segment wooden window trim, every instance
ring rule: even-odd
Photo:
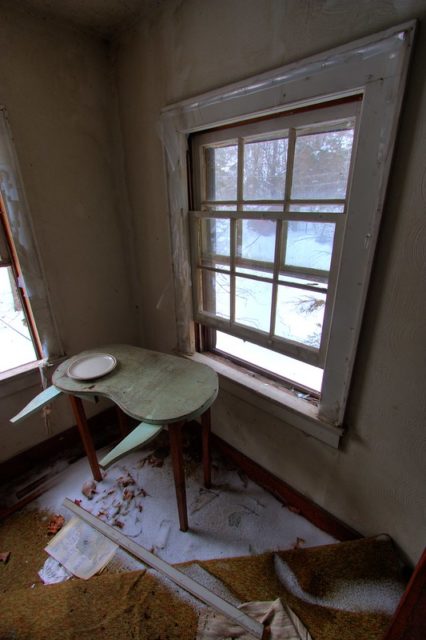
[[[162,111],[160,129],[166,157],[170,220],[170,233],[175,275],[177,350],[184,354],[194,354],[194,325],[190,282],[180,277],[183,272],[189,273],[188,201],[186,156],[188,137],[193,133],[226,125],[230,128],[242,120],[268,117],[283,111],[305,109],[320,99],[333,100],[362,94],[363,98],[355,164],[353,170],[353,184],[358,185],[351,195],[351,216],[356,215],[356,224],[351,224],[350,235],[345,239],[340,274],[342,286],[338,288],[335,303],[341,322],[333,327],[326,362],[320,407],[315,414],[290,398],[281,399],[274,393],[260,403],[274,411],[275,398],[284,421],[335,446],[341,432],[367,291],[398,123],[417,22],[412,20],[328,51],[167,107]],[[248,397],[251,382],[241,374],[232,389],[240,388],[241,397]],[[364,258],[354,270],[359,253]],[[258,399],[263,394],[259,386]]]
[[[23,276],[18,257],[14,244],[9,222],[6,212],[2,195],[0,193],[0,234],[4,241],[4,246],[9,254],[9,260],[7,265],[4,261],[0,262],[0,267],[7,266],[11,267],[14,277],[15,283],[23,309],[25,317],[28,323],[30,333],[35,352],[35,360],[42,360],[42,347],[36,326],[33,313],[23,284]]]

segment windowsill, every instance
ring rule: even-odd
[[[326,424],[318,418],[318,407],[301,398],[296,397],[292,392],[267,379],[229,362],[225,359],[212,354],[200,353],[184,356],[194,361],[208,365],[220,375],[220,385],[222,389],[238,397],[259,409],[263,410],[280,419],[287,424],[300,430],[305,434],[315,438],[337,449],[343,429]]]
[[[0,373],[0,397],[4,397],[33,386],[40,382],[40,377],[39,368],[46,360],[40,359]]]

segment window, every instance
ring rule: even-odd
[[[178,350],[195,359],[207,361],[219,371],[223,387],[320,440],[337,447],[344,427],[344,415],[376,243],[416,23],[412,21],[349,44],[164,109],[161,118],[161,133],[166,155],[177,324]],[[259,365],[262,352],[290,360],[292,368],[311,367],[309,379],[304,368],[298,385],[316,391],[316,404],[265,381],[196,351],[200,325],[205,344],[235,355],[245,342],[255,354],[250,357]],[[188,198],[188,138],[192,138],[193,191]],[[281,376],[284,368],[281,360],[276,366]],[[295,381],[298,374],[283,375]]]
[[[22,280],[18,259],[12,241],[10,229],[3,202],[0,195],[0,351],[1,355],[0,362],[0,373],[13,369],[19,366],[39,359],[41,355],[38,339],[28,300],[23,289],[19,284]]]
[[[356,122],[360,101],[355,97],[331,106],[327,103],[265,120],[195,135],[192,139],[193,191],[196,210],[190,212],[192,243],[192,277],[194,297],[194,317],[199,324],[217,330],[200,333],[203,350],[217,350],[276,375],[302,390],[319,394],[328,342],[346,218],[348,185]]]
[[[0,106],[0,382],[7,386],[14,376],[36,366],[40,358],[52,360],[63,353],[51,310],[48,292],[37,248],[30,215],[16,154],[14,142],[5,108]],[[31,367],[21,366],[33,363]]]

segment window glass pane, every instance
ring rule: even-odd
[[[35,351],[25,315],[23,311],[21,301],[18,294],[14,280],[11,267],[4,267],[0,269],[0,373],[8,370],[33,361],[37,359],[36,351]]]
[[[248,326],[262,331],[269,332],[270,326],[271,300],[272,298],[272,284],[252,280],[241,277],[236,277],[235,321],[240,324]]]
[[[275,335],[312,347],[319,348],[320,344],[323,320],[326,298],[325,294],[298,289],[293,287],[279,286],[278,288]]]
[[[283,199],[284,195],[285,176],[287,155],[287,139],[281,138],[279,139],[252,142],[244,144],[244,178],[243,187],[244,199],[248,200],[265,199]]]
[[[222,318],[230,319],[230,276],[225,274],[212,272],[203,270],[201,275],[202,279],[202,310]]]
[[[230,223],[229,219],[224,219],[204,218],[200,220],[201,234],[201,258],[202,264],[212,266],[213,262],[217,262],[217,266],[227,263],[227,268],[229,268],[230,244]],[[222,262],[218,261],[218,256],[224,256],[229,260]]]
[[[302,362],[290,357],[260,346],[248,341],[217,331],[216,334],[216,349],[245,361],[263,369],[274,373],[277,375],[314,390],[320,392],[322,383],[323,369]]]
[[[237,145],[229,145],[231,146],[207,148],[205,149],[206,167],[207,200],[237,200],[237,178],[238,156],[238,149]]]
[[[273,274],[272,265],[263,267],[258,266],[255,268],[249,268],[246,266],[240,266],[238,263],[236,266],[236,270],[240,276],[241,275],[256,276],[269,279],[272,281]]]
[[[237,222],[238,253],[242,258],[270,263],[274,261],[275,247],[276,221],[261,219],[252,219],[250,220],[241,220]]]
[[[345,198],[353,140],[353,129],[297,136],[296,143],[291,198],[322,199],[332,199]]]
[[[307,268],[326,271],[329,271],[330,267],[333,246],[335,227],[335,223],[327,223],[300,221],[291,221],[283,225],[285,234],[287,227],[287,235],[284,270],[286,265],[303,268]]]

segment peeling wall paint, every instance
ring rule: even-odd
[[[423,250],[426,225],[424,201],[426,122],[426,100],[423,62],[426,57],[426,35],[421,27],[414,54],[393,165],[346,418],[347,433],[340,451],[335,451],[223,390],[213,409],[213,428],[222,438],[366,535],[387,531],[415,562],[424,547],[425,511],[425,429],[424,359],[426,300],[424,295],[425,263]],[[115,65],[130,199],[133,209],[142,212],[136,223],[139,268],[143,279],[140,302],[144,309],[146,347],[168,351],[176,347],[175,302],[172,295],[158,307],[158,297],[172,277],[173,257],[170,250],[164,160],[156,127],[162,107],[328,49],[413,18],[426,19],[426,3],[422,0],[409,2],[331,0],[324,2],[295,2],[243,0],[171,0],[152,13],[151,18],[121,37],[115,48]]]

